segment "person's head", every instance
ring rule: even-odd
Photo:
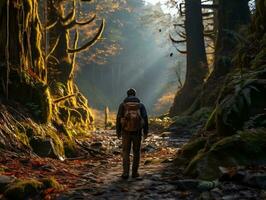
[[[128,96],[136,96],[136,90],[134,88],[130,88],[129,90],[128,88],[127,95]]]

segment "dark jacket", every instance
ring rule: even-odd
[[[137,97],[133,96],[128,96],[128,97],[124,99],[123,103],[120,104],[119,109],[117,114],[116,123],[116,132],[118,137],[120,137],[122,133],[122,130],[121,119],[124,115],[124,108],[123,104],[127,102],[137,102],[140,103],[140,108],[141,117],[143,118],[144,122],[143,130],[143,134],[146,135],[148,134],[148,118],[145,106],[141,103],[140,102],[140,101]]]

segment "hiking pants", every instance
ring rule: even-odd
[[[130,154],[132,144],[133,146],[133,156],[132,173],[133,175],[137,173],[138,173],[139,164],[140,160],[140,156],[141,140],[141,133],[137,132],[131,133],[129,133],[126,132],[122,134],[122,147],[123,165],[123,174],[125,175],[129,175],[130,167]]]

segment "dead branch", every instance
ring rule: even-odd
[[[204,30],[204,35],[207,36],[207,35],[211,35],[215,34],[215,31],[211,30],[206,30],[205,32]]]
[[[70,53],[80,52],[89,48],[95,44],[101,36],[103,32],[105,25],[105,20],[103,19],[101,24],[98,30],[98,31],[92,40],[91,40],[79,48],[72,49],[68,49],[67,52]]]
[[[178,7],[180,8],[178,9],[181,16],[184,16],[185,14],[186,13],[182,10],[185,8],[185,3],[180,3]]]
[[[178,26],[182,28],[185,28],[185,24],[173,24],[174,27],[177,27]]]
[[[219,7],[219,5],[217,4],[203,4],[200,6],[204,9],[218,9]]]
[[[180,53],[183,54],[187,54],[187,51],[181,50],[177,47],[174,45],[173,45],[176,50]]]
[[[179,36],[180,37],[184,39],[186,39],[186,33],[184,32],[179,32],[177,33]]]
[[[206,17],[204,18],[203,16],[203,20],[207,20],[205,21],[209,20],[213,20],[215,18],[212,16],[210,17]]]
[[[169,37],[172,42],[177,44],[186,42],[186,40],[177,40],[172,37],[170,33],[169,36]]]
[[[94,21],[96,17],[96,16],[95,14],[92,18],[84,22],[80,22],[75,20],[75,19],[70,22],[63,27],[66,29],[70,29],[77,25],[82,26],[87,25]]]
[[[58,20],[55,21],[45,27],[46,30],[49,30],[55,27],[58,22]]]
[[[175,49],[181,54],[187,54],[187,51],[178,49],[178,48]]]
[[[202,13],[202,16],[205,17],[213,16],[214,14],[214,12],[205,12],[207,13]]]
[[[75,19],[76,13],[76,8],[75,10],[76,6],[76,0],[73,1],[72,10],[66,17],[62,18],[62,22],[65,23],[68,21],[73,21]]]

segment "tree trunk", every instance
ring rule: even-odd
[[[6,98],[9,99],[16,100],[24,104],[29,103],[34,104],[42,112],[34,117],[44,122],[50,121],[51,111],[51,100],[49,91],[46,84],[47,75],[41,48],[42,35],[41,32],[41,27],[38,15],[38,0],[19,0],[15,1],[8,0],[0,2],[0,60],[1,66],[0,70],[1,86],[1,93],[5,94]]]
[[[46,82],[46,70],[44,64],[44,60],[42,55],[41,46],[41,38],[42,40],[41,27],[40,22],[38,16],[38,5],[37,0],[29,0],[9,1],[9,9],[7,9],[7,0],[1,3],[0,22],[0,39],[0,57],[1,63],[8,63],[10,67],[14,70],[19,70],[31,74],[42,81]],[[1,67],[2,71],[4,69]]]
[[[62,4],[56,3],[52,0],[48,0],[48,15],[47,13],[48,20],[48,24],[56,23],[54,27],[48,30],[48,35],[49,51],[53,51],[48,59],[49,59],[48,66],[48,82],[51,83],[56,82],[60,82],[67,86],[68,84],[70,74],[72,70],[71,60],[69,53],[66,52],[69,47],[69,30],[65,29],[63,24],[61,20],[64,15],[64,9]]]
[[[251,20],[250,10],[249,9],[248,0],[219,0],[218,18],[217,22],[218,22],[217,28],[218,28],[216,45],[215,46],[215,57],[214,68],[212,73],[207,81],[204,85],[199,101],[201,107],[208,106],[214,106],[215,104],[221,88],[223,86],[226,75],[234,68],[232,61],[233,55],[239,41],[239,30],[241,26],[249,24]]]
[[[177,94],[174,100],[174,103],[170,110],[170,116],[174,116],[183,112],[187,110],[192,104],[199,93],[199,89],[203,83],[208,70],[206,54],[203,31],[203,26],[201,6],[201,0],[185,0],[185,15],[186,19],[185,20],[185,25],[187,41],[187,66],[186,79],[183,87]]]
[[[236,38],[239,31],[242,25],[246,25],[251,22],[251,17],[248,2],[248,0],[219,0],[218,21],[218,32],[216,44],[215,58],[215,62],[214,67],[213,76],[218,77],[222,76],[228,73],[231,67],[231,62],[234,50],[238,43],[238,41]]]

